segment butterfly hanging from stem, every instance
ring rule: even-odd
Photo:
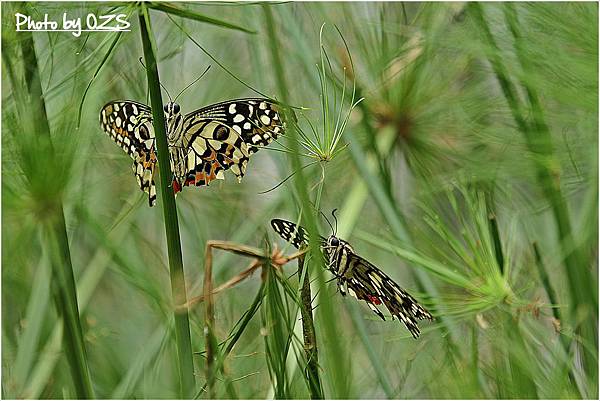
[[[393,317],[400,319],[415,339],[421,334],[416,319],[423,319],[434,320],[433,316],[410,295],[381,270],[357,254],[348,242],[336,237],[336,230],[332,227],[333,234],[326,238],[320,237],[320,247],[325,259],[327,269],[332,272],[337,280],[338,289],[344,296],[348,293],[358,299],[366,302],[371,310],[385,321],[383,313],[376,306],[384,304]],[[284,239],[298,249],[306,248],[309,244],[308,233],[304,228],[286,220],[274,219],[270,221],[274,230]]]

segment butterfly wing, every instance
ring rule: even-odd
[[[184,118],[182,129],[182,148],[176,156],[172,158],[173,170],[183,185],[207,185],[216,178],[222,178],[222,171],[230,169],[241,180],[245,173],[249,157],[253,153],[260,147],[267,145],[283,133],[283,125],[277,104],[266,99],[253,98],[228,101],[214,104],[187,114]]]
[[[418,337],[420,333],[416,319],[426,319],[433,320],[433,316],[410,295],[381,270],[363,258],[355,254],[349,254],[348,267],[342,278],[348,289],[349,293],[358,299],[366,301],[369,307],[380,317],[385,320],[384,316],[375,306],[383,303],[391,314],[393,319],[395,317],[402,321],[414,338]]]
[[[150,106],[131,101],[113,101],[105,105],[100,111],[100,122],[104,132],[133,159],[132,168],[141,190],[148,194],[150,207],[154,205],[156,200],[156,189],[154,179],[157,159],[155,151],[155,139]]]
[[[194,111],[185,117],[195,116],[200,119],[209,119],[220,122],[237,132],[248,146],[250,154],[255,153],[260,147],[264,147],[283,134],[284,126],[280,112],[281,108],[276,102],[262,98],[243,98],[219,103]]]
[[[271,224],[275,232],[280,235],[283,239],[292,244],[295,248],[300,249],[307,247],[309,243],[309,239],[307,231],[304,228],[286,220],[278,219],[272,219]]]

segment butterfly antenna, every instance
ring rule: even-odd
[[[174,102],[178,99],[179,96],[183,94],[186,90],[197,82],[208,72],[211,67],[211,65],[209,65],[201,75],[191,83],[188,85],[175,97]]]
[[[334,237],[337,233],[338,223],[337,218],[335,214],[336,210],[337,212],[337,207],[336,209],[333,209],[332,214],[333,218],[334,218],[335,224]]]
[[[173,101],[166,87],[160,82],[159,83],[160,85],[165,91],[166,92],[170,102],[174,102]],[[141,57],[140,56],[139,61],[143,68],[147,71],[147,69]]]
[[[319,211],[323,217],[324,217],[331,229],[335,236],[335,234],[334,228],[331,223],[328,219],[326,215],[320,210]]]

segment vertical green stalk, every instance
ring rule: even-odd
[[[561,314],[559,308],[555,306],[558,305],[558,299],[551,283],[550,282],[546,267],[544,263],[538,246],[536,242],[534,242],[533,247],[535,258],[535,263],[543,285],[549,300],[552,306],[553,317],[559,322],[561,322]],[[580,399],[582,396],[577,385],[577,381],[575,379],[574,374],[571,368],[567,366],[565,369],[567,370],[569,379],[573,389],[577,394]],[[567,356],[570,354],[570,341],[562,332],[560,336],[560,341],[564,349]]]
[[[206,367],[207,393],[209,399],[215,399],[215,356],[218,344],[213,332],[214,324],[214,313],[212,291],[213,293],[212,282],[212,250],[211,245],[207,243],[205,250],[204,281],[203,292],[205,295],[204,303],[205,311],[205,326],[204,333],[205,337],[206,359]]]
[[[183,305],[187,301],[179,230],[174,193],[171,188],[171,181],[172,174],[169,159],[169,153],[159,77],[155,53],[154,37],[151,30],[150,19],[146,5],[142,3],[139,18],[151,103],[158,155],[158,162],[160,174],[160,200],[164,214],[172,295],[174,305]],[[195,379],[194,374],[188,312],[187,307],[183,311],[174,312],[179,382],[179,393],[182,398],[192,397]]]
[[[547,295],[550,302],[554,306],[558,305],[558,299],[551,283],[550,282],[549,277],[538,246],[535,241],[532,246],[534,251],[536,266]],[[552,311],[553,315],[556,320],[561,321],[561,314],[559,308],[553,306]]]
[[[77,297],[68,244],[68,239],[62,209],[47,227],[46,238],[51,250],[51,263],[53,271],[53,283],[55,300],[63,319],[64,329],[63,344],[66,350],[65,354],[69,363],[74,381],[76,393],[80,398],[95,399],[88,366],[87,355],[79,315]]]
[[[311,399],[324,399],[319,373],[318,352],[312,310],[312,298],[310,286],[310,279],[308,273],[302,274],[304,266],[304,257],[298,258],[298,275],[300,280],[304,276],[301,289],[301,308],[304,345],[304,349],[307,360],[307,365],[304,373],[308,383]]]
[[[62,163],[58,162],[51,143],[50,130],[43,93],[41,86],[37,56],[35,50],[33,37],[30,32],[22,33],[20,42],[24,69],[23,73],[26,89],[21,85],[22,81],[11,74],[13,89],[23,131],[21,139],[30,146],[34,146],[39,155],[47,156],[33,159],[26,157],[30,149],[22,149],[22,162],[27,165],[22,166],[32,190],[40,203],[44,202],[45,212],[42,227],[44,239],[50,251],[52,271],[52,285],[58,312],[61,315],[64,327],[63,345],[75,387],[75,393],[78,398],[87,399],[95,399],[89,371],[83,332],[80,321],[76,289],[61,196],[61,191],[55,189],[46,193],[47,198],[41,198],[45,192],[39,192],[40,186],[46,186],[47,182],[40,181],[51,172],[57,172]],[[8,70],[15,72],[13,62],[9,57],[2,57]],[[3,42],[4,52],[12,50],[15,55],[19,52]],[[51,165],[46,165],[49,160]]]
[[[516,323],[512,315],[507,314],[504,326],[506,333],[506,338],[511,339],[510,343],[519,346],[520,352],[516,352],[511,349],[507,355],[511,369],[510,370],[512,381],[513,396],[531,399],[538,398],[536,386],[530,370],[518,355],[527,355],[527,350],[521,332],[518,320]],[[485,204],[490,233],[493,241],[493,247],[496,261],[501,272],[503,272],[504,259],[501,241],[497,223],[493,209],[493,202],[489,194],[491,190],[485,192]]]
[[[489,185],[484,189],[485,205],[488,222],[489,232],[490,230],[490,236],[493,242],[493,247],[496,260],[500,273],[504,275],[504,257],[497,219],[494,209],[493,192],[493,185]]]
[[[292,170],[296,172],[294,179],[295,188],[304,211],[303,216],[303,222],[309,234],[310,241],[309,250],[310,259],[315,263],[323,260],[319,248],[317,223],[307,190],[308,186],[299,155],[300,151],[297,139],[298,135],[294,124],[288,124],[286,131],[289,141],[290,156],[292,165]],[[325,335],[331,339],[332,356],[338,361],[331,364],[332,369],[331,373],[334,380],[334,398],[349,398],[349,382],[350,378],[346,369],[344,350],[340,347],[341,342],[336,340],[338,335],[334,319],[324,319]],[[280,53],[274,21],[270,5],[263,4],[263,7],[273,67],[275,68],[276,81],[284,104],[289,104],[287,96],[290,92],[285,77],[283,66],[283,60]],[[330,303],[326,302],[322,305],[324,315],[335,316]],[[322,269],[317,269],[318,283],[323,287],[325,281]],[[288,112],[286,117],[292,117]]]
[[[557,228],[559,240],[563,256],[565,271],[572,299],[571,306],[571,318],[583,339],[597,348],[597,320],[592,317],[597,315],[598,307],[597,294],[594,288],[595,279],[592,278],[585,259],[575,241],[573,234],[566,200],[562,194],[559,178],[559,165],[553,153],[552,139],[548,127],[545,123],[541,103],[535,89],[526,81],[521,82],[526,91],[532,113],[533,123],[528,123],[525,118],[526,113],[525,108],[520,102],[516,90],[502,61],[499,48],[485,19],[481,6],[477,3],[470,3],[470,9],[476,23],[480,26],[485,40],[490,47],[488,58],[518,127],[524,136],[529,150],[535,157],[534,161],[539,185],[550,205]],[[514,39],[518,60],[526,73],[529,67],[520,44],[521,39],[515,9],[510,5],[505,5],[505,16]],[[582,347],[584,367],[590,380],[597,381],[597,361],[590,347]],[[588,315],[577,327],[578,313]]]

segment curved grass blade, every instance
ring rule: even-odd
[[[241,31],[247,33],[254,34],[257,32],[247,28],[231,23],[207,16],[188,10],[177,7],[169,3],[164,3],[150,2],[147,7],[154,9],[173,15],[179,16],[185,18],[218,26],[230,29]]]

